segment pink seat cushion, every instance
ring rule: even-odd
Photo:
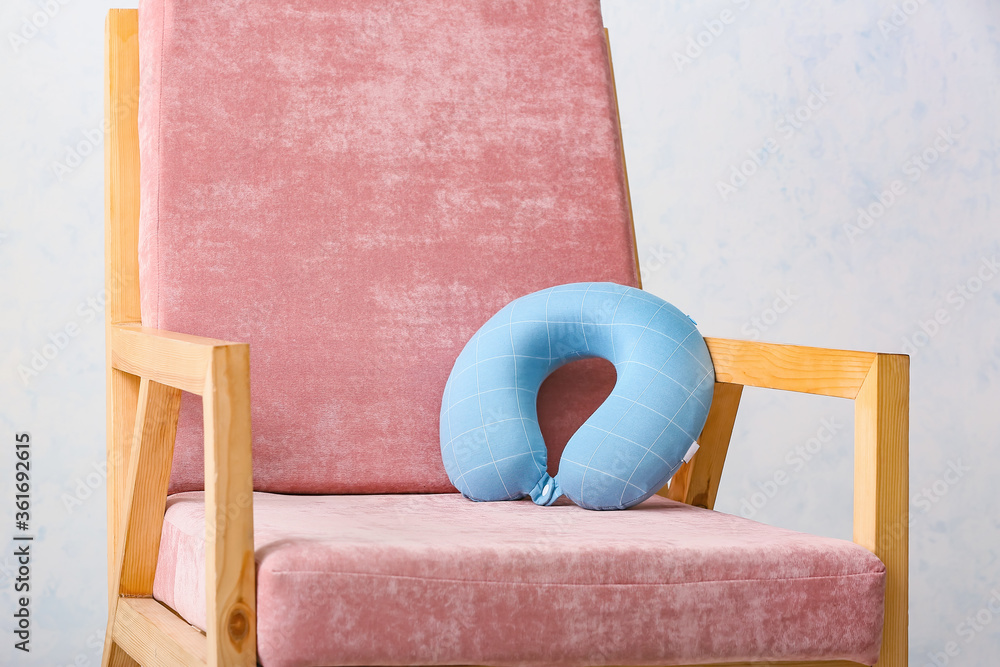
[[[141,159],[140,274],[142,321],[147,326],[250,343],[255,486],[260,490],[311,493],[451,492],[439,454],[438,413],[447,375],[464,343],[495,311],[516,297],[559,283],[606,280],[634,286],[637,279],[617,125],[598,0],[499,2],[492,0],[214,0],[141,0],[140,5],[140,155]],[[200,402],[184,396],[171,489],[203,489]],[[563,372],[592,395],[574,398],[564,422],[583,422],[585,409],[609,391],[615,374],[603,365],[594,380],[579,367]],[[566,440],[558,423],[542,426]]]
[[[540,509],[530,502],[472,503],[456,494],[302,497],[257,493],[254,497],[259,656],[264,667],[433,664],[541,665],[676,664],[757,660],[849,660],[870,665],[877,659],[881,636],[885,573],[883,563],[862,547],[843,541],[806,535],[655,497],[627,512],[591,512],[569,504]],[[205,627],[203,494],[195,492],[169,498],[153,594],[190,622]]]

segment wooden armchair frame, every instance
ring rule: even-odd
[[[106,265],[109,618],[102,665],[251,666],[256,664],[255,584],[248,345],[141,328],[138,274],[139,163],[137,114],[139,64],[137,11],[113,9],[108,14],[106,30]],[[717,378],[712,407],[695,457],[679,471],[663,494],[672,499],[712,509],[744,385],[847,398],[855,401],[854,541],[876,554],[888,569],[883,638],[878,667],[907,666],[908,476],[908,357],[708,338]],[[201,396],[204,405],[205,459],[207,633],[202,632],[151,597],[164,513],[182,389]],[[776,663],[788,667],[850,667],[856,664],[842,661]],[[775,662],[727,663],[728,667],[747,667]]]

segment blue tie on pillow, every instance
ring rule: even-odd
[[[450,480],[463,495],[477,501],[511,500],[530,496],[538,505],[550,505],[563,493],[580,506],[590,509],[625,509],[641,502],[659,490],[698,446],[694,442],[705,423],[713,394],[714,370],[707,346],[691,319],[669,303],[642,290],[610,283],[577,283],[545,289],[517,299],[500,310],[471,338],[457,359],[445,387],[440,424],[443,461]],[[610,395],[569,440],[554,479],[546,473],[547,451],[537,422],[536,399],[543,380],[559,366],[585,357],[602,357],[615,365],[618,379]]]

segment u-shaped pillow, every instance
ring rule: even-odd
[[[512,301],[484,324],[461,351],[445,387],[440,423],[443,463],[452,482],[463,495],[477,501],[513,500],[529,495],[536,504],[550,505],[563,493],[580,506],[591,509],[622,509],[638,504],[660,489],[696,448],[695,440],[705,423],[713,394],[714,370],[707,346],[691,319],[669,303],[642,290],[610,283],[575,283],[542,290]],[[535,401],[543,380],[559,366],[585,357],[601,357],[614,364],[618,378],[610,395],[569,440],[554,479],[546,473],[547,452],[538,424]]]

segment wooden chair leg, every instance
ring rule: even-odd
[[[206,575],[208,667],[254,667],[256,663],[255,564],[253,544],[252,479],[249,363],[249,345],[235,345],[215,348],[204,394],[206,503]]]
[[[109,667],[133,667],[138,665],[127,653],[115,645],[109,645],[110,635],[110,619],[114,618],[112,611],[116,606],[117,596],[114,584],[117,578],[121,549],[120,534],[124,525],[127,503],[128,464],[134,437],[135,421],[138,404],[140,381],[138,377],[110,367],[110,361],[108,370],[107,469],[108,557],[109,631],[106,637],[103,664]]]
[[[906,355],[878,354],[855,399],[854,541],[876,554],[886,566],[887,579],[882,647],[877,667],[906,667],[908,658],[908,483],[909,359]]]

